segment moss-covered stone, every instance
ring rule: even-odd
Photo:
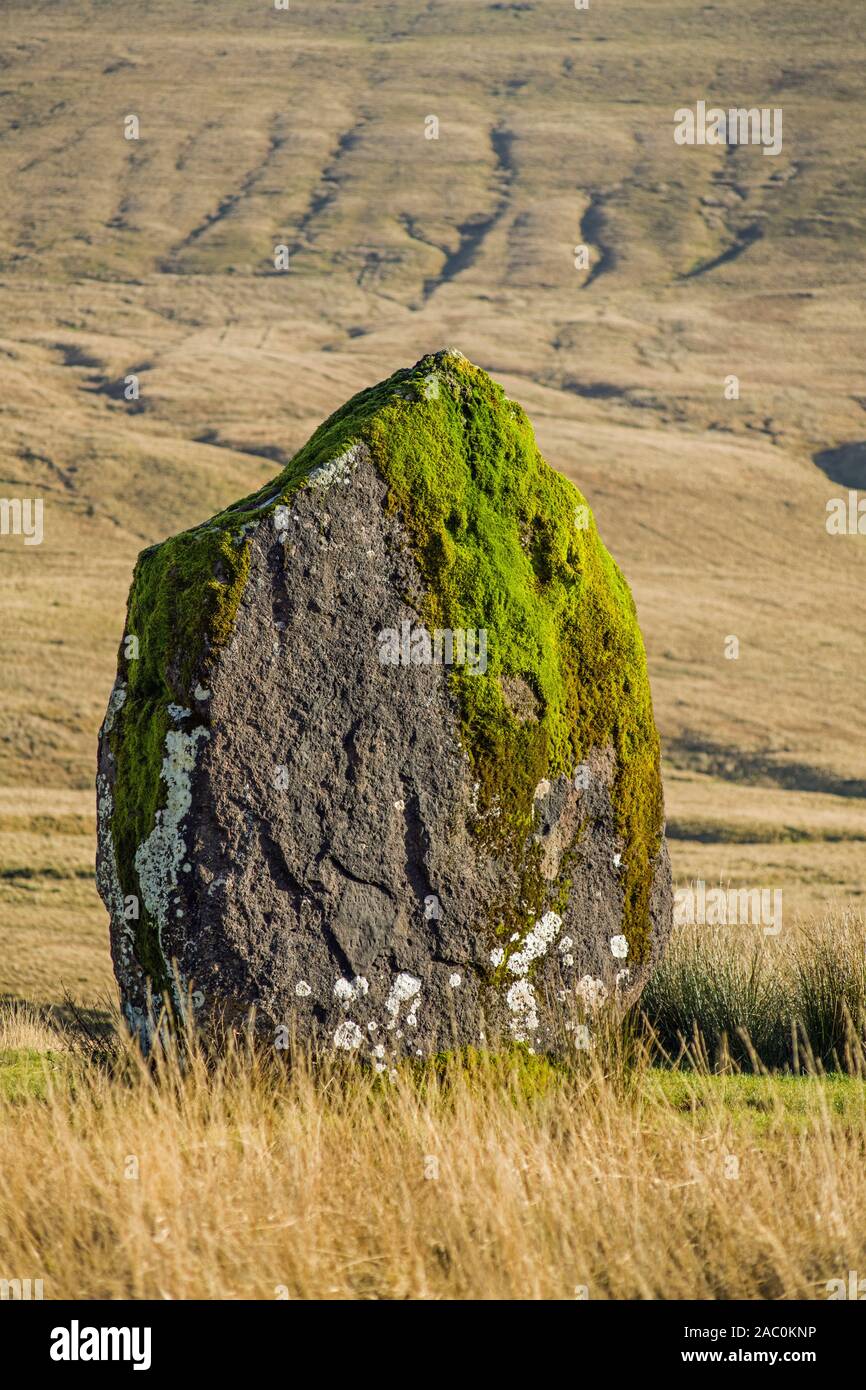
[[[133,578],[125,638],[137,638],[137,653],[122,643],[116,692],[104,732],[102,774],[111,786],[110,843],[122,895],[146,899],[141,882],[142,845],[172,813],[169,744],[175,724],[187,725],[196,749],[210,736],[209,694],[248,585],[251,543],[306,490],[320,488],[323,498],[350,478],[360,450],[386,484],[385,509],[407,540],[421,586],[403,596],[427,629],[484,630],[488,635],[486,671],[456,665],[445,674],[459,721],[459,741],[475,782],[467,820],[479,852],[507,870],[480,908],[475,930],[502,944],[492,981],[508,981],[511,955],[523,949],[527,919],[566,913],[580,863],[585,817],[576,820],[550,874],[540,824],[551,788],[573,786],[576,770],[610,759],[610,800],[618,843],[616,874],[621,894],[619,933],[627,940],[629,969],[647,964],[665,929],[657,872],[663,857],[663,813],[659,755],[642,640],[629,587],[602,543],[587,504],[576,486],[545,464],[524,411],[488,375],[455,352],[434,354],[351,400],[327,420],[275,480],[202,525],[142,554]],[[172,971],[156,913],[143,902],[134,932],[134,958],[158,994],[170,987]]]

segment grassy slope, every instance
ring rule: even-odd
[[[90,881],[94,738],[109,690],[132,562],[141,547],[198,521],[266,480],[342,400],[428,349],[455,342],[527,407],[546,458],[577,482],[635,592],[665,751],[669,815],[697,828],[673,845],[676,876],[784,886],[788,918],[829,898],[861,899],[866,760],[862,741],[864,636],[847,599],[862,587],[862,542],[825,535],[824,503],[839,492],[810,461],[814,451],[862,436],[863,62],[854,1],[698,8],[687,0],[631,0],[582,12],[544,0],[514,11],[443,0],[425,9],[326,3],[279,14],[252,0],[214,0],[205,8],[153,0],[123,10],[86,0],[57,5],[12,1],[4,7],[0,185],[0,494],[44,497],[47,540],[37,549],[0,537],[0,598],[4,615],[0,817],[1,991],[55,1000],[58,978],[92,1000],[109,980],[104,916]],[[672,110],[699,98],[783,106],[785,148],[775,161],[754,150],[681,149],[672,143]],[[686,279],[757,223],[765,234],[728,263]],[[842,829],[841,839],[777,843],[778,827]],[[769,826],[768,838],[738,845],[727,825]],[[141,401],[125,403],[119,385],[130,370],[141,378]],[[587,240],[595,273],[573,269],[573,246]],[[292,271],[273,273],[273,246],[290,245]],[[721,382],[730,371],[741,377],[740,401],[725,401]],[[141,115],[141,141],[122,140],[123,117]],[[427,114],[440,115],[440,140],[423,139]],[[740,660],[723,658],[728,634],[741,639]]]

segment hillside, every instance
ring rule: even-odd
[[[284,12],[261,0],[4,0],[0,43],[0,497],[44,498],[44,544],[0,536],[3,697],[0,709],[0,993],[56,1001],[58,978],[88,1001],[110,984],[106,919],[92,882],[94,745],[112,678],[132,564],[138,551],[258,486],[352,393],[440,346],[455,344],[526,406],[546,458],[580,485],[637,598],[664,752],[674,878],[783,888],[788,921],[831,900],[862,905],[866,806],[865,635],[852,615],[864,582],[864,537],[827,535],[825,504],[866,478],[862,255],[865,236],[863,43],[858,1],[694,5],[690,0],[623,0],[578,12],[565,0],[294,1]],[[754,146],[679,147],[673,140],[673,111],[698,102],[783,109],[785,141],[777,158]],[[739,400],[725,399],[725,378],[739,378]],[[139,139],[123,137],[128,116],[138,117]],[[124,399],[127,376],[138,378],[138,399]],[[739,659],[725,657],[728,637],[739,638]],[[275,247],[285,247],[289,269],[275,268]]]

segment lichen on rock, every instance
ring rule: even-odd
[[[118,675],[100,740],[100,888],[111,916],[115,966],[128,1018],[140,1020],[151,1007],[147,996],[197,991],[201,1019],[241,1019],[254,1005],[262,1030],[284,1027],[361,1055],[427,1054],[449,1040],[468,1046],[494,1028],[540,1049],[553,1047],[553,999],[573,1003],[583,1018],[587,996],[635,999],[670,929],[672,888],[664,840],[659,748],[635,603],[578,490],[542,460],[526,415],[488,375],[452,351],[435,354],[352,399],[325,422],[276,479],[204,524],[142,553],[133,580]],[[466,660],[467,636],[484,633],[484,662]],[[117,905],[131,896],[141,905],[133,931]]]

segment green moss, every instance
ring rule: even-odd
[[[460,702],[464,738],[479,784],[478,835],[493,844],[517,875],[521,892],[496,906],[502,935],[546,907],[538,850],[531,838],[534,790],[541,779],[571,774],[592,748],[613,745],[618,759],[614,801],[624,843],[624,930],[633,960],[641,960],[647,947],[652,864],[660,846],[663,820],[658,738],[653,718],[644,651],[631,595],[619,569],[605,550],[581,493],[542,460],[526,415],[491,378],[462,358],[425,358],[411,372],[392,380],[392,398],[378,408],[363,433],[390,488],[393,502],[408,522],[428,587],[427,625],[488,629],[488,672],[482,677],[459,668],[452,677]],[[507,676],[521,676],[541,704],[539,721],[521,721],[507,705],[500,680]],[[440,379],[432,400],[427,383],[433,373]],[[588,526],[576,526],[579,507]],[[562,898],[561,881],[553,895]]]
[[[519,1104],[541,1100],[568,1082],[570,1074],[568,1066],[546,1055],[534,1053],[524,1044],[504,1043],[494,1051],[469,1046],[456,1050],[440,1052],[426,1059],[407,1059],[397,1071],[409,1075],[423,1095],[430,1085],[447,1094],[450,1090],[468,1085],[480,1093],[489,1088],[499,1095],[510,1095]]]
[[[429,1102],[450,1104],[469,1093],[479,1100],[486,1095],[509,1098],[520,1108],[543,1101],[573,1082],[577,1074],[574,1061],[536,1053],[525,1045],[504,1040],[494,1048],[479,1048],[471,1045],[437,1052],[425,1058],[406,1056],[388,1071],[376,1073],[367,1063],[368,1083],[358,1082],[357,1062],[338,1057],[336,1064],[345,1067],[346,1087],[362,1088],[372,1104],[399,1105],[401,1086],[409,1086]],[[325,1081],[334,1075],[335,1058],[332,1051],[320,1055]],[[346,1088],[332,1090],[337,1104],[345,1104]]]
[[[352,399],[325,422],[277,478],[208,523],[140,556],[133,583],[127,629],[140,639],[140,659],[123,664],[129,692],[116,721],[117,790],[113,831],[123,892],[135,894],[133,854],[151,829],[165,789],[160,779],[169,701],[187,705],[196,680],[206,684],[209,663],[229,635],[249,567],[244,528],[289,499],[310,473],[357,442],[365,443],[389,488],[389,504],[405,521],[427,589],[422,618],[429,628],[487,629],[489,666],[482,676],[455,667],[451,678],[460,709],[462,736],[478,785],[475,832],[508,866],[510,881],[485,924],[501,936],[567,899],[570,862],[552,889],[541,876],[539,848],[533,840],[533,793],[541,779],[571,774],[592,749],[614,746],[617,766],[613,800],[623,842],[624,930],[634,962],[647,951],[652,864],[662,841],[662,805],[658,740],[652,712],[644,649],[629,588],[601,541],[582,494],[541,458],[527,416],[489,376],[457,354],[436,354]],[[137,941],[139,959],[162,990],[168,982],[151,926],[142,916]],[[519,676],[537,699],[538,719],[520,719],[508,705],[501,681]],[[579,507],[586,526],[575,524]]]

